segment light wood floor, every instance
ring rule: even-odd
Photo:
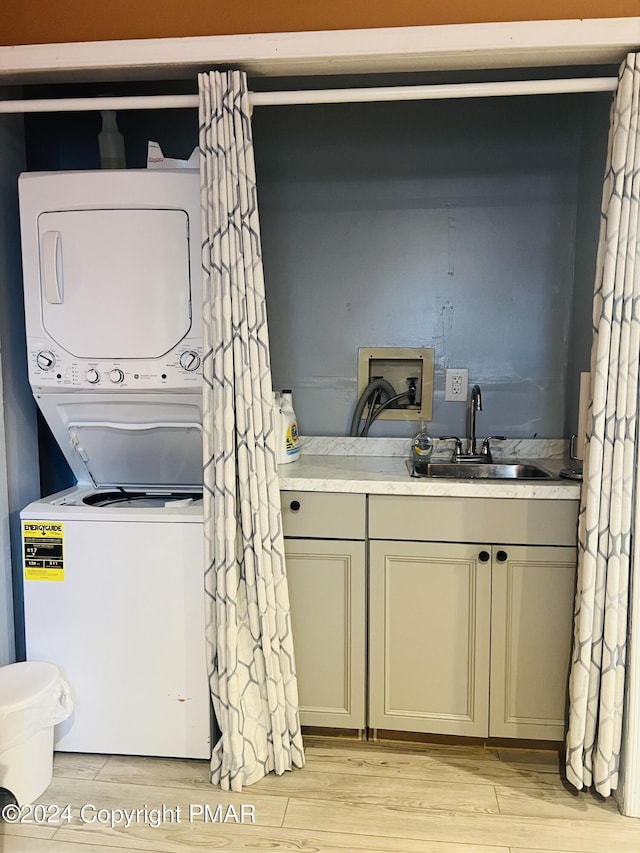
[[[556,753],[439,745],[376,745],[316,738],[306,740],[307,767],[278,777],[271,776],[237,794],[225,794],[207,782],[207,762],[127,757],[56,754],[53,782],[40,802],[61,807],[69,803],[71,820],[58,825],[0,824],[0,851],[6,853],[126,853],[130,851],[254,851],[286,851],[298,853],[545,853],[640,853],[640,821],[620,816],[613,801],[601,802],[589,793],[573,796],[562,787]],[[143,813],[127,828],[80,821],[80,809],[86,805],[84,819],[95,818],[97,809],[106,809],[106,819],[119,819],[118,808],[166,808],[165,821],[155,828],[149,824],[155,816]],[[242,824],[212,822],[217,804],[223,805],[217,816],[239,814],[244,804],[246,821]],[[188,809],[210,806],[210,820],[196,814],[190,822]],[[175,820],[178,806],[181,810],[179,824]],[[253,808],[256,823],[249,822]]]

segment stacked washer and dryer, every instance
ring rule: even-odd
[[[32,503],[22,511],[26,658],[56,663],[73,691],[74,716],[57,728],[56,750],[208,758],[211,751],[211,707],[206,673],[202,525],[202,348],[199,175],[187,170],[24,173],[19,182],[29,380],[37,403],[78,482],[75,487]]]

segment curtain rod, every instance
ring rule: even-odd
[[[615,91],[618,81],[615,77],[603,77],[489,82],[395,87],[355,88],[346,89],[261,92],[249,92],[250,106],[328,104],[492,97],[545,94],[589,93]],[[151,96],[119,96],[55,99],[12,100],[0,101],[0,113],[73,112],[88,111],[198,108],[198,95],[155,95]]]

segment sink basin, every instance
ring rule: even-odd
[[[551,474],[536,465],[519,463],[485,463],[461,462],[457,463],[447,462],[414,463],[407,461],[411,475],[415,477],[422,477],[456,479],[536,479],[551,479]]]

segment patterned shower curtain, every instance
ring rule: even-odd
[[[567,780],[578,789],[593,786],[598,793],[607,797],[618,785],[623,716],[634,500],[638,409],[638,372],[640,353],[640,123],[640,54],[630,54],[621,68],[612,110],[606,171],[604,183],[593,312],[594,335],[591,358],[591,415],[586,447],[579,523],[578,570],[572,664],[569,687],[570,704],[566,760]]]
[[[201,185],[204,316],[203,398],[205,581],[209,675],[213,706],[221,734],[211,757],[211,781],[226,790],[240,791],[272,770],[279,774],[305,763],[300,728],[275,451],[271,377],[249,101],[245,74],[234,71],[199,75],[199,137]]]

